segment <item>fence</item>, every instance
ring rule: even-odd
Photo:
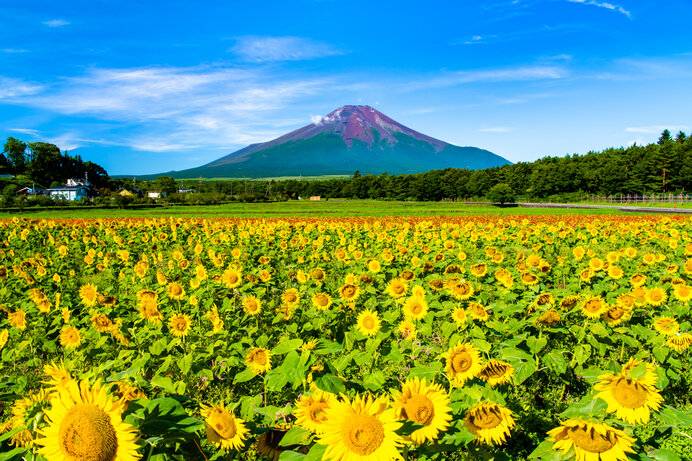
[[[648,203],[690,204],[692,204],[692,195],[686,193],[674,194],[671,193],[667,194],[619,194],[607,196],[590,195],[588,201],[591,202],[601,202],[626,204],[631,203],[635,204]]]

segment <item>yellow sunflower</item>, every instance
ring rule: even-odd
[[[543,313],[536,319],[536,323],[546,326],[553,326],[561,321],[561,316],[557,311],[553,309],[549,309]]]
[[[395,390],[392,394],[394,401],[393,405],[397,418],[401,420],[406,420],[424,426],[414,431],[410,436],[414,443],[421,444],[427,441],[433,441],[437,439],[440,433],[446,430],[451,420],[449,398],[445,390],[437,384],[428,384],[425,379],[411,378],[404,383],[400,392]]]
[[[656,331],[662,334],[667,336],[676,334],[679,330],[679,324],[674,318],[670,317],[660,317],[654,321],[653,325]]]
[[[594,319],[598,318],[608,310],[608,306],[604,300],[599,296],[592,296],[585,301],[582,306],[582,312],[586,317]]]
[[[70,382],[74,380],[67,369],[64,364],[57,364],[52,362],[43,366],[44,374],[50,378],[49,380],[43,382],[48,388],[63,388]]]
[[[78,460],[133,461],[140,458],[136,441],[136,429],[122,420],[123,403],[109,394],[106,388],[97,383],[90,387],[87,381],[78,382],[72,381],[65,386],[57,389],[50,401],[51,407],[45,413],[48,424],[40,433],[43,437],[35,442],[42,447],[38,452],[50,460]]]
[[[511,381],[514,373],[514,368],[509,363],[502,361],[493,359],[484,364],[478,375],[478,377],[487,382],[491,387],[499,384],[503,384]]]
[[[548,434],[553,442],[553,448],[566,454],[573,451],[576,461],[628,461],[627,453],[634,453],[632,446],[634,440],[622,431],[601,423],[595,423],[580,419],[569,419],[556,428],[550,430]]]
[[[326,293],[319,292],[312,296],[312,302],[313,306],[319,310],[323,311],[327,310],[330,306],[332,302],[331,297]]]
[[[389,282],[385,291],[392,297],[396,299],[403,297],[406,293],[408,288],[408,284],[404,279],[400,278],[394,278]]]
[[[183,287],[180,283],[176,282],[170,282],[167,287],[167,291],[169,298],[177,300],[183,299],[185,295],[185,291]]]
[[[283,294],[281,295],[282,301],[285,306],[289,308],[293,308],[299,305],[301,299],[299,292],[296,288],[290,288],[285,290]]]
[[[255,296],[249,295],[242,298],[242,303],[244,311],[249,315],[258,315],[261,311],[261,301]]]
[[[328,461],[380,461],[403,460],[397,448],[402,444],[403,440],[395,431],[400,428],[401,423],[396,421],[396,417],[393,409],[389,408],[389,401],[385,398],[377,398],[357,396],[351,401],[346,397],[339,401],[335,401],[326,412],[326,421],[324,425],[324,432],[319,439],[319,443],[327,447],[324,454],[324,459]]]
[[[296,417],[296,424],[317,434],[324,434],[324,424],[326,421],[326,412],[336,399],[334,395],[323,391],[313,386],[310,393],[302,395],[295,404],[294,416]]]
[[[88,307],[92,307],[96,305],[98,298],[98,292],[97,287],[93,284],[89,283],[80,287],[79,294],[82,304]]]
[[[658,287],[655,287],[647,290],[645,298],[647,303],[653,306],[660,306],[666,301],[667,297],[666,291],[662,288]]]
[[[666,342],[667,345],[678,352],[684,352],[692,343],[692,334],[684,332],[686,333],[678,333],[674,335],[669,336]]]
[[[61,331],[59,337],[60,344],[64,347],[68,349],[73,349],[79,346],[81,342],[81,335],[79,329],[73,326],[64,326]]]
[[[515,424],[512,414],[510,410],[498,404],[492,403],[481,403],[468,410],[464,422],[468,430],[474,434],[478,442],[491,445],[500,445],[505,442]]]
[[[183,337],[187,335],[190,329],[192,322],[190,317],[186,314],[177,314],[172,316],[169,320],[169,328],[172,335],[178,337]]]
[[[655,386],[647,383],[648,379],[640,380],[631,377],[628,370],[618,374],[606,373],[599,376],[599,380],[594,387],[598,392],[597,397],[605,401],[608,406],[607,411],[615,414],[619,418],[631,424],[646,423],[650,420],[650,410],[658,410],[663,400]]]
[[[680,283],[673,286],[673,293],[676,299],[683,302],[688,302],[692,297],[692,288],[684,283]]]
[[[402,339],[408,340],[412,340],[416,337],[417,333],[416,327],[414,323],[407,319],[405,319],[398,324],[397,330]]]
[[[340,298],[344,301],[348,302],[352,302],[356,300],[360,294],[360,290],[357,285],[347,283],[339,288],[339,292]]]
[[[470,302],[467,307],[467,312],[470,317],[475,320],[483,321],[487,321],[489,318],[489,314],[485,307],[479,303],[475,302]]]
[[[379,332],[380,328],[380,320],[377,312],[372,310],[366,309],[360,313],[357,319],[357,328],[359,332],[366,336],[372,336]]]
[[[244,445],[244,441],[247,437],[249,431],[245,426],[243,420],[234,416],[233,412],[228,410],[222,402],[221,404],[214,405],[212,406],[202,406],[201,414],[205,419],[205,426],[207,438],[209,442],[224,450],[238,450]]]
[[[405,317],[414,320],[419,320],[425,317],[427,313],[428,309],[428,305],[424,297],[412,296],[407,299],[403,307]]]
[[[467,320],[467,315],[466,310],[462,307],[457,307],[453,310],[452,314],[452,318],[455,323],[459,326],[464,326]]]
[[[267,371],[271,369],[271,352],[264,348],[255,347],[251,349],[246,356],[245,363],[256,373],[262,373]]]
[[[6,344],[8,340],[9,336],[9,331],[6,329],[2,329],[4,330],[0,330],[0,350],[2,350]]]
[[[446,359],[446,372],[449,379],[453,386],[458,387],[462,387],[466,381],[478,375],[482,367],[482,365],[479,353],[471,344],[465,343],[460,343],[449,349],[442,357]]]

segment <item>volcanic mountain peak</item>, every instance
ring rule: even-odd
[[[429,144],[437,151],[443,149],[447,144],[442,141],[422,134],[399,123],[370,106],[364,105],[346,105],[334,110],[320,119],[316,122],[306,126],[279,138],[275,141],[283,142],[304,139],[323,133],[339,134],[348,147],[352,146],[354,139],[363,142],[370,148],[376,141],[384,141],[390,145],[397,143],[396,134],[404,134]]]

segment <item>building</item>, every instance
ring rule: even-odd
[[[91,185],[87,179],[82,180],[72,179],[68,179],[66,185],[58,187],[46,189],[46,193],[52,198],[70,201],[76,201],[88,198],[90,193]]]
[[[321,196],[310,196],[309,199],[311,201],[319,201],[321,200]]]

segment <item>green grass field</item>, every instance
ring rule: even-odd
[[[27,211],[20,213],[0,213],[0,218],[22,217],[33,218],[78,218],[159,217],[334,217],[365,216],[461,216],[482,215],[505,216],[536,215],[614,215],[635,214],[606,209],[576,209],[530,208],[515,207],[507,208],[479,205],[470,205],[457,202],[408,202],[365,200],[332,200],[319,202],[297,201],[266,203],[235,203],[219,205],[189,206],[177,206],[136,210],[118,209],[97,209],[93,210],[73,209],[42,211]]]

